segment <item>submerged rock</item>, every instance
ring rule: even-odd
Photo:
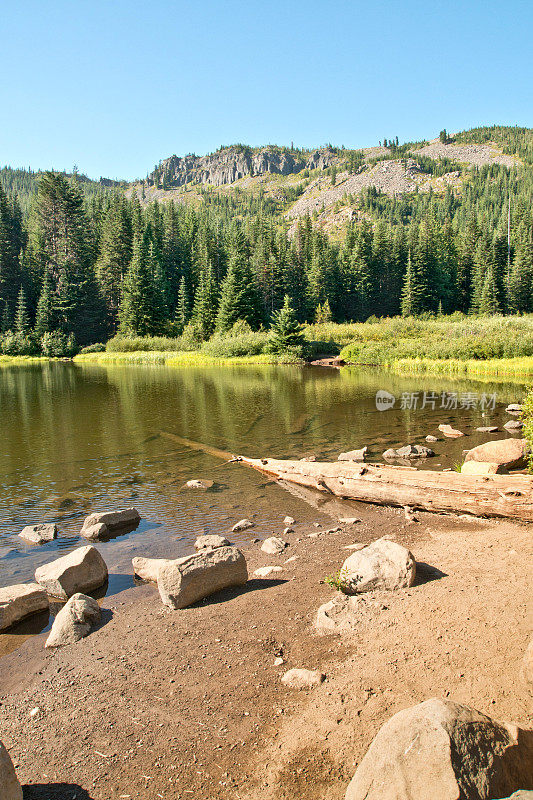
[[[81,534],[83,536],[85,530],[99,524],[105,524],[110,532],[126,527],[133,527],[139,524],[141,518],[139,513],[134,507],[122,510],[106,512],[96,512],[88,516],[85,520],[82,527]]]
[[[186,482],[185,487],[191,489],[207,490],[211,489],[214,485],[214,481],[205,479],[194,479]]]
[[[355,552],[346,559],[340,571],[340,580],[342,584],[342,591],[346,594],[353,594],[375,590],[386,590],[390,591],[409,587],[413,584],[416,574],[416,563],[412,554],[404,547],[387,539],[382,538]]]
[[[238,532],[254,527],[255,523],[246,518],[244,518],[235,524],[232,528],[232,532]]]
[[[464,436],[464,433],[458,430],[453,428],[450,424],[442,424],[437,427],[443,434],[445,437],[452,438],[458,438]]]
[[[92,627],[100,618],[101,614],[98,602],[93,597],[78,593],[71,597],[62,609],[57,614],[45,644],[46,648],[60,647],[75,643],[88,635]]]
[[[519,420],[509,420],[508,422],[504,424],[504,428],[509,431],[517,431],[521,430],[524,426],[523,427],[523,422]]]
[[[345,795],[345,800],[452,800],[467,798],[473,800],[491,800],[498,797],[506,797],[522,786],[530,786],[533,779],[533,753],[532,732],[521,731],[515,726],[496,722],[473,709],[448,701],[433,698],[395,714],[379,731],[359,765]]]
[[[35,575],[35,579],[50,595],[61,598],[66,599],[79,592],[89,592],[99,587],[105,583],[108,577],[108,572],[106,564],[99,552],[91,544],[80,548],[62,557],[37,568]]]
[[[47,594],[38,583],[29,583],[25,584],[18,584],[0,588],[0,631],[8,628],[26,617],[49,609],[49,600]]]
[[[57,525],[53,523],[48,524],[44,523],[31,526],[26,526],[19,535],[23,539],[34,544],[42,544],[54,540],[57,536]]]

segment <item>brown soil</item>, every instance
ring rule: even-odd
[[[518,525],[418,514],[419,522],[407,523],[401,510],[359,506],[362,523],[309,539],[306,534],[330,527],[333,523],[317,510],[321,528],[297,525],[284,556],[265,556],[255,544],[244,548],[251,572],[259,566],[278,563],[285,567],[275,580],[250,580],[245,590],[226,591],[184,612],[163,608],[154,586],[144,585],[103,600],[104,623],[84,641],[56,652],[44,651],[44,633],[33,637],[0,661],[1,738],[11,753],[27,800],[119,798],[221,800],[319,800],[341,800],[357,764],[380,726],[397,710],[433,696],[450,697],[493,716],[532,725],[530,699],[519,678],[521,660],[528,641],[528,565],[531,555],[530,528]],[[360,623],[352,636],[318,636],[312,626],[317,607],[335,594],[322,578],[337,571],[347,554],[344,545],[372,540],[384,534],[409,546],[422,566],[417,584],[409,590],[361,600]],[[324,684],[309,691],[290,690],[280,683],[281,674],[292,666],[322,669],[328,676]],[[273,666],[278,655],[285,659],[282,667]]]

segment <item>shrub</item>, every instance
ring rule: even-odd
[[[82,348],[80,352],[82,354],[94,353],[103,352],[106,350],[106,345],[102,343],[95,343]]]
[[[41,339],[41,351],[44,356],[57,358],[74,356],[78,350],[73,334],[67,335],[59,331],[44,333]]]
[[[184,336],[172,338],[162,337],[130,337],[116,336],[108,341],[105,348],[107,352],[147,352],[154,351],[158,352],[179,351],[187,351],[199,349],[199,343],[187,338],[184,330]]]
[[[227,335],[216,334],[208,341],[203,343],[201,351],[213,357],[220,358],[228,358],[240,356],[257,355],[265,353],[269,338],[268,333],[261,331],[254,332],[250,328],[247,332],[242,326],[243,331],[239,336],[237,327],[241,323],[236,323]]]
[[[14,356],[37,355],[40,350],[39,344],[34,336],[8,331],[0,337],[0,352],[5,355]]]

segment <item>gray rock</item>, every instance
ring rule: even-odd
[[[157,583],[162,602],[171,608],[182,609],[222,589],[247,583],[248,575],[246,561],[242,553],[236,547],[219,547],[221,548],[201,550],[197,553],[162,566],[159,570]]]
[[[263,541],[261,546],[261,550],[266,553],[270,555],[276,555],[282,553],[288,545],[288,543],[278,537],[270,537]]]
[[[96,541],[101,540],[106,538],[110,536],[110,531],[108,527],[105,523],[101,522],[85,527],[84,526],[80,532],[81,536],[89,540]]]
[[[325,674],[317,670],[312,670],[300,668],[294,668],[289,670],[282,676],[281,681],[286,686],[299,689],[308,688],[319,685],[321,683],[325,680]]]
[[[62,609],[57,614],[45,644],[46,648],[60,647],[72,644],[87,636],[90,632],[92,627],[100,618],[101,614],[98,602],[93,597],[78,593],[71,597]]]
[[[522,412],[523,408],[524,407],[520,404],[510,404],[506,407],[505,411],[508,413],[516,414]]]
[[[436,436],[432,435],[427,435],[424,439],[428,442],[433,443],[438,441],[438,439]]]
[[[8,752],[2,742],[0,742],[0,796],[1,800],[23,800],[23,794],[21,786],[16,774],[11,758]]]
[[[349,451],[342,453],[338,456],[338,461],[351,461],[360,462],[365,461],[366,455],[369,449],[365,446],[362,448]]]
[[[186,482],[185,486],[186,488],[204,490],[204,491],[210,489],[214,486],[214,481],[210,480],[202,479],[194,479]]]
[[[140,516],[137,510],[132,508],[108,512],[97,512],[90,515],[86,518],[83,524],[81,534],[83,536],[83,531],[88,528],[101,523],[105,524],[110,531],[120,530],[121,528],[137,526],[140,521]]]
[[[36,544],[42,544],[54,540],[57,536],[57,525],[53,523],[48,524],[39,524],[32,526],[28,526],[24,527],[19,536],[29,542]]]
[[[290,516],[286,516],[283,521],[284,525],[289,526],[291,526],[295,524],[295,520],[294,518]]]
[[[46,593],[38,583],[29,583],[27,584],[18,584],[0,588],[0,631],[8,628],[26,617],[49,609],[49,600]]]
[[[245,518],[235,524],[232,528],[232,532],[238,532],[254,527],[254,523],[250,520]]]
[[[499,431],[499,430],[498,426],[482,426],[476,428],[476,431],[480,433],[495,433]]]
[[[90,545],[85,545],[62,557],[37,568],[35,575],[36,581],[52,596],[66,599],[79,592],[89,592],[99,587],[105,583],[108,577],[108,571],[104,560],[96,548]]]
[[[385,459],[414,459],[435,457],[435,452],[431,449],[422,445],[407,445],[395,450],[391,448],[387,450],[382,454]]]
[[[195,549],[200,550],[206,548],[215,548],[219,547],[228,546],[231,544],[229,540],[221,535],[202,535],[197,538],[194,545]]]
[[[387,539],[382,538],[355,552],[346,559],[340,571],[343,592],[348,595],[375,590],[386,590],[390,591],[410,587],[416,578],[416,561],[408,549]]]
[[[523,422],[519,420],[509,420],[508,422],[504,424],[504,428],[509,431],[518,431],[522,429],[523,427]]]
[[[533,732],[521,731],[514,726],[496,722],[473,709],[448,701],[433,698],[396,714],[380,729],[358,767],[345,795],[345,800],[456,800],[463,798],[473,800],[490,800],[497,797],[506,797],[521,786],[531,786],[533,779]]]

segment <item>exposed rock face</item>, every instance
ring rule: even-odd
[[[84,535],[84,530],[100,524],[105,524],[110,532],[126,527],[133,527],[139,524],[140,520],[140,516],[137,510],[133,508],[109,512],[99,512],[89,515],[85,520],[82,527],[81,535]]]
[[[506,797],[522,786],[530,786],[533,779],[533,732],[519,730],[515,726],[498,723],[473,709],[448,701],[432,699],[397,713],[381,728],[361,762],[346,792],[345,800],[450,800],[492,800],[499,797]]]
[[[90,545],[79,548],[63,557],[37,568],[35,576],[36,581],[52,596],[66,599],[79,592],[89,592],[103,585],[108,577],[108,571],[104,560],[98,551]]]
[[[325,674],[317,670],[313,670],[298,668],[294,668],[287,671],[281,678],[282,683],[288,687],[300,689],[307,688],[318,685],[325,680]]]
[[[263,542],[261,546],[261,550],[267,554],[274,555],[282,553],[288,545],[288,543],[278,537],[269,537]]]
[[[508,439],[498,440],[487,442],[468,451],[465,456],[465,462],[471,461],[488,462],[498,464],[508,469],[521,468],[526,466],[528,449],[526,440],[509,438]]]
[[[173,560],[167,559],[136,557],[132,559],[132,563],[135,575],[145,581],[157,582],[160,567],[169,564],[173,563]]]
[[[78,593],[73,595],[61,610],[57,614],[45,644],[46,648],[60,647],[75,643],[89,634],[92,626],[101,618],[99,603],[93,597]]]
[[[278,174],[285,175],[298,173],[305,168],[312,169],[326,169],[338,158],[333,148],[321,148],[308,155],[275,147],[264,147],[254,151],[251,147],[237,145],[220,150],[215,153],[201,157],[191,154],[181,157],[174,155],[161,162],[158,169],[149,176],[148,185],[161,184],[164,174],[166,184],[170,187],[178,187],[187,183],[204,184],[220,186],[232,183],[246,176],[269,174]]]
[[[7,628],[28,616],[49,609],[49,602],[47,594],[39,584],[35,583],[30,583],[26,584],[21,584],[0,588],[0,631]]]
[[[1,800],[23,800],[23,794],[21,786],[16,775],[12,761],[8,752],[0,741],[0,796]]]
[[[416,561],[408,549],[387,539],[380,539],[355,552],[346,559],[340,571],[343,592],[350,595],[375,590],[395,590],[409,587],[413,584],[416,574]]]
[[[27,526],[20,532],[19,536],[29,542],[36,544],[42,544],[54,540],[57,535],[57,525],[52,523],[53,524],[40,524],[32,526]]]
[[[248,575],[246,561],[242,553],[236,547],[222,547],[214,549],[203,550],[196,554],[168,563],[160,568],[157,582],[162,602],[171,608],[182,609],[222,589],[247,583]]]
[[[194,545],[195,549],[199,550],[207,548],[214,548],[226,546],[230,546],[230,541],[226,538],[222,536],[212,534],[214,535],[204,535],[197,537]]]

